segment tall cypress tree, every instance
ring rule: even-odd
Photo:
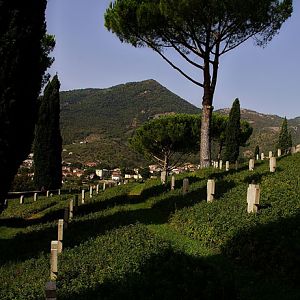
[[[288,123],[286,117],[285,117],[282,123],[281,128],[279,135],[277,144],[277,148],[279,148],[285,153],[287,153],[288,149],[292,146],[292,139],[291,134],[288,130]]]
[[[44,92],[44,95],[41,100],[35,134],[34,149],[34,181],[37,188],[39,189],[43,188],[48,189],[56,189],[61,187],[62,175],[62,167],[61,165],[62,161],[61,157],[62,147],[62,140],[60,130],[60,102],[59,93],[60,83],[57,75],[55,75],[52,80],[47,85]]]
[[[36,103],[41,87],[42,78],[46,68],[45,61],[42,59],[43,55],[43,38],[45,35],[45,18],[46,0],[0,0],[0,170],[0,213],[3,209],[3,204],[12,181],[21,163],[27,156],[30,151],[33,137],[36,113]]]
[[[228,123],[226,128],[225,139],[225,150],[224,159],[234,163],[237,159],[239,155],[240,136],[241,132],[240,123],[240,106],[239,99],[235,99],[232,105],[232,107],[230,111]]]

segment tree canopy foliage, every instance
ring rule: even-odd
[[[1,184],[0,193],[0,213],[3,208],[3,204],[11,183],[16,173],[19,166],[29,153],[33,137],[34,128],[36,117],[36,102],[41,88],[43,76],[51,61],[47,60],[48,54],[47,50],[49,45],[53,45],[53,41],[45,41],[46,28],[45,23],[45,18],[46,0],[30,0],[26,1],[16,0],[0,0],[0,110],[0,180]]]
[[[232,163],[236,161],[239,155],[240,140],[241,136],[240,119],[240,104],[238,99],[235,99],[234,103],[233,101],[232,107],[229,114],[229,117],[225,133],[225,150],[224,159]]]
[[[136,130],[134,136],[130,139],[130,143],[133,149],[134,149],[148,159],[156,162],[162,167],[164,171],[169,171],[181,162],[184,156],[199,150],[199,128],[201,125],[201,118],[199,115],[177,114],[161,117],[150,121],[144,124]],[[224,143],[224,138],[229,118],[226,116],[217,114],[213,114],[212,121],[212,138],[219,143]],[[252,128],[249,123],[243,120],[240,125],[241,129],[240,132],[239,145],[243,146],[250,136],[252,132]]]
[[[279,148],[285,153],[287,153],[290,147],[292,147],[292,139],[291,134],[288,129],[288,123],[286,117],[285,117],[282,123],[281,128],[279,135],[277,144],[277,148]]]
[[[60,102],[59,93],[60,83],[56,74],[46,87],[42,98],[41,96],[41,101],[35,133],[34,148],[34,180],[36,188],[40,189],[44,188],[48,190],[53,189],[57,189],[61,187],[62,177],[62,160],[61,156],[62,148],[62,140],[60,130]]]
[[[137,129],[134,135],[130,140],[130,144],[135,150],[149,159],[156,161],[162,167],[164,171],[169,172],[179,161],[175,154],[177,153],[181,153],[180,157],[185,154],[192,152],[197,151],[198,130],[199,126],[199,119],[196,115],[180,114],[163,116],[145,123]]]
[[[136,47],[149,47],[159,54],[163,59],[186,78],[204,89],[202,101],[203,110],[202,115],[200,158],[202,168],[210,164],[210,134],[213,97],[216,86],[220,57],[238,46],[253,36],[257,45],[264,46],[278,33],[283,23],[292,14],[292,0],[217,0],[195,0],[191,1],[181,0],[116,0],[110,4],[105,14],[105,25],[107,29],[115,33],[122,42],[129,43]],[[194,67],[202,73],[202,80],[195,79],[184,68],[176,64],[169,56],[169,49],[173,50],[190,65]]]

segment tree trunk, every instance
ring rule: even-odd
[[[169,159],[168,154],[165,154],[163,169],[162,173],[161,174],[161,180],[162,184],[165,184],[167,180],[168,173],[169,163]]]
[[[201,168],[206,168],[210,166],[211,156],[211,142],[210,135],[211,121],[213,106],[209,105],[203,103],[202,111],[201,128],[201,134],[200,141],[201,139],[200,146],[200,164]]]

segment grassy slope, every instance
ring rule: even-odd
[[[293,282],[300,272],[300,264],[298,259],[300,235],[299,217],[300,199],[299,192],[300,154],[278,160],[278,171],[274,174],[269,174],[267,162],[261,163],[251,174],[246,168],[226,174],[220,171],[210,170],[201,171],[196,174],[188,174],[191,183],[189,192],[184,198],[181,194],[182,175],[177,178],[175,191],[171,191],[161,186],[158,181],[150,181],[143,184],[132,184],[110,189],[93,198],[90,202],[79,207],[74,219],[64,232],[64,250],[59,259],[59,299],[121,299],[300,299],[300,290]],[[0,265],[1,299],[42,299],[43,287],[49,276],[49,252],[50,241],[56,238],[56,220],[63,216],[63,209],[71,195],[39,200],[36,204],[28,199],[22,207],[17,200],[10,201],[10,206],[0,219]],[[261,200],[263,207],[258,215],[248,215],[246,211],[246,185],[253,180],[260,183],[262,188]],[[217,178],[217,202],[205,203],[206,191],[206,181],[208,176]]]

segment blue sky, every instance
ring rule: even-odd
[[[128,82],[154,79],[170,90],[198,107],[201,107],[202,89],[181,76],[150,49],[142,48],[135,48],[127,44],[123,44],[111,33],[104,28],[103,15],[111,0],[49,0],[46,15],[48,32],[56,36],[56,47],[54,52],[55,62],[51,69],[51,74],[58,73],[61,83],[61,90],[69,90],[83,88],[104,88]],[[214,109],[230,107],[235,98],[239,98],[242,107],[264,113],[275,114],[291,118],[300,116],[300,43],[300,0],[294,0],[294,11],[292,17],[286,21],[278,35],[264,48],[256,47],[252,40],[225,55],[221,59],[217,86],[214,99]]]

